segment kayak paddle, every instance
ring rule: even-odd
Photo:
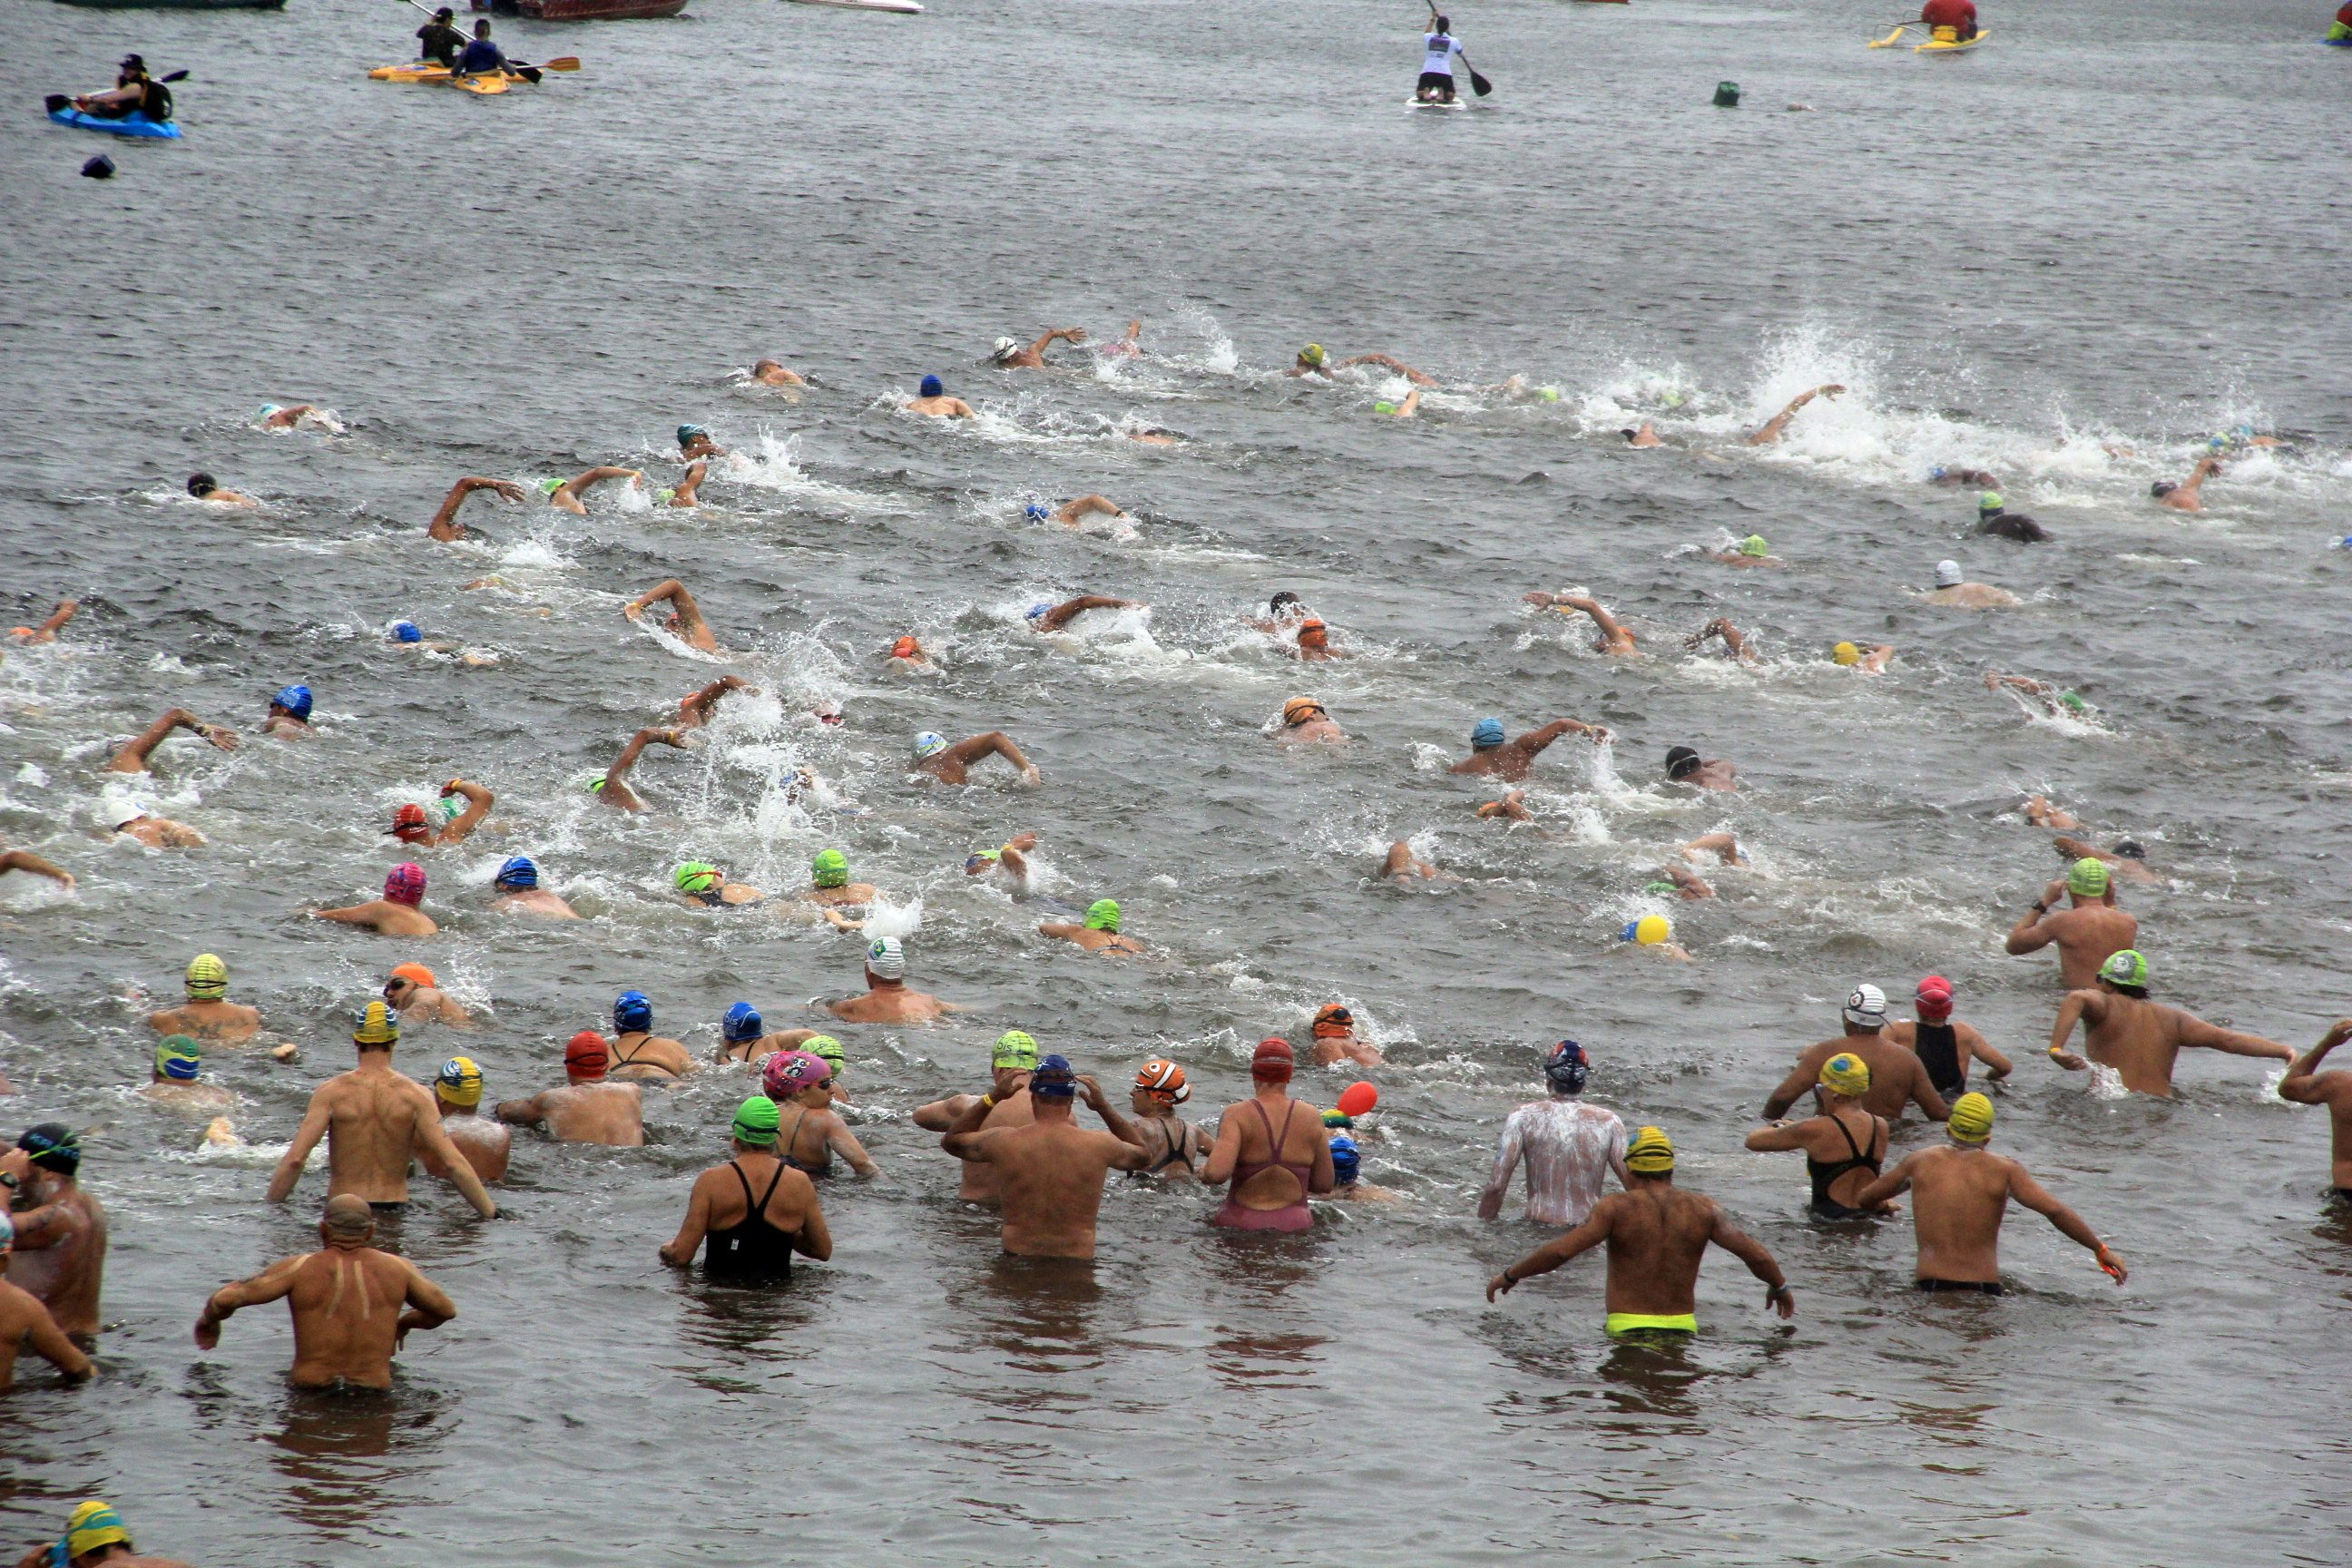
[[[1888,47],[1895,43],[1902,34],[1916,24],[1913,22],[1906,22],[1895,25],[1894,30],[1884,38],[1873,40],[1866,47],[1874,49]]]

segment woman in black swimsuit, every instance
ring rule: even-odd
[[[1162,1177],[1176,1180],[1195,1180],[1207,1152],[1205,1141],[1197,1128],[1175,1116],[1173,1108],[1188,1100],[1190,1091],[1183,1068],[1171,1061],[1156,1058],[1139,1070],[1131,1091],[1131,1107],[1149,1148],[1158,1148],[1151,1163],[1140,1170],[1129,1173],[1130,1178]]]
[[[1818,1088],[1822,1114],[1799,1122],[1778,1121],[1748,1136],[1745,1147],[1755,1152],[1803,1151],[1811,1186],[1811,1211],[1816,1217],[1839,1221],[1867,1216],[1882,1211],[1853,1207],[1851,1201],[1879,1173],[1887,1151],[1888,1123],[1861,1108],[1860,1101],[1869,1089],[1869,1068],[1855,1054],[1841,1053],[1823,1064]]]
[[[832,1245],[815,1191],[807,1176],[775,1156],[780,1121],[774,1102],[762,1094],[744,1100],[731,1128],[734,1159],[698,1176],[677,1237],[659,1249],[664,1263],[688,1267],[707,1238],[705,1270],[709,1278],[750,1284],[788,1281],[793,1252],[819,1261],[829,1259]]]

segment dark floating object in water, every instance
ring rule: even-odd
[[[80,168],[80,174],[85,177],[100,180],[111,178],[116,172],[116,166],[108,155],[100,154],[88,160]]]

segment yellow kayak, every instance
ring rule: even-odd
[[[370,79],[449,86],[478,94],[494,94],[506,92],[511,84],[527,79],[512,73],[481,74],[460,77],[436,62],[375,68],[368,72]]]
[[[1965,40],[1958,38],[1953,28],[1940,26],[1934,29],[1934,34],[1928,41],[1914,47],[1914,52],[1953,52],[1972,48],[1989,38],[1990,30],[1980,30],[1973,37]]]

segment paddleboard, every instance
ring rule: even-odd
[[[1465,99],[1457,98],[1450,102],[1440,100],[1424,100],[1416,97],[1405,100],[1407,107],[1415,109],[1443,110],[1464,110],[1469,106]]]
[[[1958,52],[1974,47],[1990,37],[1990,29],[1980,31],[1971,39],[1954,41],[1940,41],[1932,39],[1914,47],[1914,52]]]
[[[796,3],[834,6],[839,8],[863,9],[897,14],[921,14],[925,7],[915,0],[796,0]]]

